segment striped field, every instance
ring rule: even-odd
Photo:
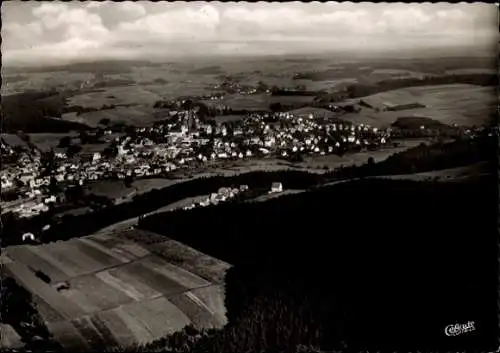
[[[54,337],[68,348],[93,349],[104,345],[111,347],[124,347],[136,343],[144,343],[181,329],[188,323],[200,328],[221,327],[226,323],[223,280],[225,271],[230,266],[176,242],[166,241],[157,245],[167,256],[152,252],[139,244],[118,235],[100,234],[93,236],[41,245],[24,245],[7,247],[2,255],[2,263],[7,275],[11,276],[32,293],[35,304]],[[169,261],[168,253],[182,253],[188,261],[182,263]],[[48,284],[35,275],[36,270],[51,278]],[[69,288],[58,290],[60,283],[69,283]],[[208,277],[204,266],[212,267]]]

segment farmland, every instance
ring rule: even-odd
[[[384,160],[392,154],[403,151],[416,146],[423,142],[427,142],[426,140],[418,139],[400,140],[400,145],[397,147],[390,147],[373,151],[368,151],[346,154],[342,156],[336,155],[314,156],[304,156],[303,162],[290,162],[283,160],[272,158],[268,158],[257,160],[244,160],[228,163],[224,166],[213,170],[210,174],[221,174],[225,176],[229,176],[241,173],[245,173],[259,171],[299,170],[306,170],[312,173],[324,173],[328,171],[341,166],[358,165],[365,164],[369,157],[373,157],[376,162]]]
[[[145,126],[152,123],[155,119],[153,114],[154,110],[153,108],[146,106],[133,106],[129,107],[117,107],[113,109],[94,111],[85,113],[78,115],[75,113],[69,113],[63,114],[62,119],[68,121],[81,123],[93,127],[97,127],[102,119],[109,119],[112,124],[122,123],[137,126]]]
[[[386,176],[380,176],[376,178],[384,178],[396,180],[404,180],[423,181],[436,180],[446,182],[450,181],[452,182],[461,181],[467,179],[477,178],[485,175],[489,175],[491,172],[487,167],[487,163],[478,163],[470,166],[453,168],[421,173]]]
[[[126,201],[131,199],[135,196],[150,192],[155,189],[161,189],[175,184],[181,182],[186,181],[185,179],[181,180],[158,178],[149,178],[147,179],[138,179],[133,181],[131,187],[127,187],[122,180],[102,180],[90,182],[87,187],[89,193],[98,196],[104,196],[114,200]]]
[[[312,102],[314,98],[313,96],[275,96],[263,93],[263,94],[246,95],[236,94],[226,96],[222,99],[214,101],[203,101],[204,103],[209,104],[224,105],[236,110],[261,111],[269,110],[269,106],[274,103],[279,103],[283,105],[304,104]]]
[[[59,144],[61,138],[65,136],[76,137],[78,136],[78,133],[35,133],[29,134],[30,140],[39,150],[45,152],[51,149],[56,149]]]
[[[417,102],[422,104],[426,107],[396,112],[387,111],[379,112],[369,108],[363,108],[360,113],[349,113],[342,116],[343,119],[359,123],[367,123],[377,127],[388,126],[401,116],[414,116],[431,118],[446,124],[456,124],[466,126],[488,124],[495,113],[495,108],[498,100],[496,96],[494,88],[463,84],[426,86],[406,88],[380,93],[362,98],[366,102],[375,107],[382,107],[386,104],[399,105]],[[360,100],[352,100],[356,102]]]
[[[21,343],[21,338],[12,327],[12,326],[4,324],[0,324],[0,337],[1,341],[0,346],[2,349],[7,347],[12,348],[19,348],[24,345]]]
[[[2,264],[7,274],[15,279],[32,294],[43,319],[54,336],[64,347],[94,348],[103,342],[111,347],[125,346],[135,343],[144,343],[181,329],[186,325],[191,324],[198,328],[219,327],[226,323],[223,284],[212,279],[222,279],[228,266],[215,259],[203,260],[206,256],[177,243],[176,249],[191,255],[175,263],[157,253],[153,254],[143,246],[121,235],[100,234],[62,242],[58,242],[35,246],[27,245],[7,247],[2,255]],[[206,276],[204,266],[207,261],[217,265],[218,275]],[[165,239],[154,246],[169,248],[169,241]],[[46,282],[36,275],[36,271],[42,272],[50,281]],[[57,289],[62,282],[69,286],[65,289]]]

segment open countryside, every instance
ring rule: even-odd
[[[497,346],[497,239],[497,173],[498,57],[491,44],[498,39],[497,7],[483,4],[210,3],[88,2],[7,2],[2,5],[2,100],[0,224],[2,279],[0,307],[1,349],[25,352],[96,351],[194,353],[314,353],[392,351],[493,351]],[[447,326],[473,320],[475,329],[452,338],[443,333]],[[460,264],[460,271],[450,271],[451,264]]]
[[[189,323],[199,328],[220,327],[226,323],[224,300],[224,284],[212,279],[225,277],[222,272],[208,278],[202,268],[201,273],[191,265],[186,269],[182,262],[170,263],[161,257],[152,253],[134,242],[117,238],[116,234],[102,234],[39,246],[12,246],[2,255],[5,259],[2,264],[7,272],[33,293],[41,314],[53,334],[68,348],[89,349],[87,340],[95,336],[119,346],[125,347],[135,343],[145,343],[158,338],[168,332],[176,332]],[[196,255],[192,255],[187,264],[196,264]],[[229,267],[220,261],[220,272]],[[42,279],[50,279],[48,284]],[[37,273],[44,273],[39,278]],[[162,248],[161,242],[157,247]]]

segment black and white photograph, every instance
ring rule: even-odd
[[[499,235],[498,120],[499,6],[493,3],[449,3],[133,1],[10,1],[1,3],[1,238],[0,350],[8,352],[320,353],[359,352],[495,352],[499,347]]]

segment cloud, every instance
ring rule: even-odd
[[[483,42],[487,43],[498,36],[496,6],[486,4],[397,4],[311,3],[216,3],[196,2],[192,3],[114,2],[66,2],[16,2],[2,7],[4,22],[2,29],[2,49],[4,62],[71,60],[80,58],[126,56],[125,57],[220,54],[231,54],[232,50],[239,53],[308,52],[335,48],[344,49],[361,48],[382,50],[391,46],[414,47],[425,45],[452,45]]]
[[[147,12],[142,4],[135,2],[127,1],[123,1],[125,2],[118,3],[114,5],[115,9],[120,12],[124,15],[130,18],[139,18],[145,16]]]
[[[104,5],[104,2],[98,1],[90,1],[84,6],[88,9],[96,9]]]

